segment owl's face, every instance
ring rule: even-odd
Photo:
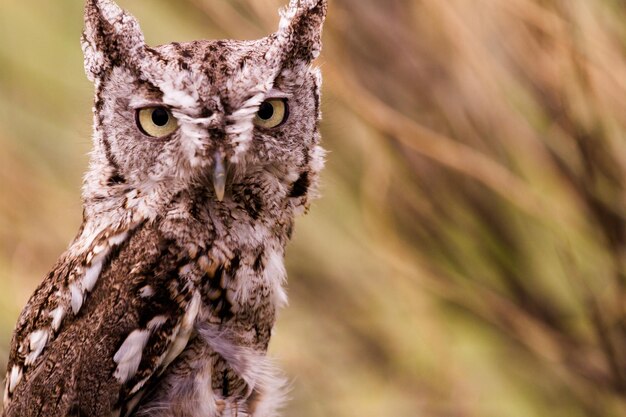
[[[148,192],[154,186],[182,189],[189,187],[205,187],[217,202],[234,198],[233,191],[249,180],[276,182],[273,191],[282,183],[286,194],[292,193],[294,186],[308,186],[321,168],[323,158],[318,135],[320,74],[310,63],[319,53],[321,28],[326,8],[325,1],[293,1],[283,14],[279,32],[257,41],[200,41],[170,44],[153,48],[146,46],[137,22],[110,0],[89,1],[86,13],[86,26],[83,42],[87,75],[96,83],[95,130],[95,150],[91,168],[103,186]]]

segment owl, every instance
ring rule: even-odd
[[[87,0],[82,45],[87,76],[95,85],[93,149],[83,188],[83,222],[74,240],[36,290],[19,317],[11,344],[4,393],[4,417],[54,417],[77,416],[102,417],[143,416],[160,417],[275,416],[285,400],[284,378],[265,355],[278,309],[286,304],[284,254],[298,214],[305,212],[317,192],[318,177],[325,161],[318,128],[320,117],[320,70],[311,65],[321,50],[321,32],[327,9],[327,0],[292,0],[282,11],[278,31],[257,41],[197,41],[148,47],[136,19],[110,0]]]

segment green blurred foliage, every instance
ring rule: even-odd
[[[323,180],[323,196],[298,223],[295,239],[288,252],[290,306],[281,313],[270,351],[293,379],[293,399],[285,415],[353,417],[475,416],[486,417],[624,416],[626,412],[626,250],[626,75],[626,3],[612,0],[331,0],[324,53],[319,63],[325,74],[322,130],[329,157]],[[80,219],[80,184],[90,146],[91,86],[83,76],[79,36],[82,24],[82,2],[35,2],[3,0],[0,4],[0,365],[6,359],[11,330],[26,299],[76,232]],[[226,37],[251,38],[263,36],[277,27],[279,0],[119,0],[139,18],[150,43]]]

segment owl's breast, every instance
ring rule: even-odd
[[[228,331],[235,344],[264,352],[267,347],[275,320],[277,307],[274,295],[276,283],[272,282],[265,270],[255,271],[254,264],[246,266],[246,257],[237,254],[230,262],[216,268],[213,273],[207,273],[204,277],[200,288],[204,307],[201,321]]]

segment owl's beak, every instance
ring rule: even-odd
[[[227,176],[225,164],[225,158],[222,152],[217,151],[214,156],[213,181],[214,188],[218,201],[221,202],[223,201],[225,193],[226,183]]]

